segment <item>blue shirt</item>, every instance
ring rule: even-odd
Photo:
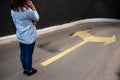
[[[37,36],[37,32],[36,27],[33,23],[32,21],[34,20],[37,21],[39,20],[39,16],[36,10],[34,12],[33,10],[29,8],[30,9],[26,9],[23,11],[15,11],[11,10],[11,15],[14,23],[16,27],[16,33],[18,41],[25,44],[30,44],[34,42],[36,40]]]

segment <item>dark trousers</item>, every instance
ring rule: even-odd
[[[24,70],[27,71],[25,70],[30,71],[32,67],[32,54],[33,56],[35,42],[31,44],[26,44],[20,43],[20,59]]]

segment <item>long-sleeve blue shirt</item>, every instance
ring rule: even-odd
[[[34,42],[36,40],[37,36],[36,26],[33,24],[33,20],[36,21],[40,20],[39,19],[39,16],[36,10],[34,12],[33,10],[29,8],[30,9],[26,9],[23,11],[15,11],[11,10],[11,15],[16,28],[16,34],[19,42],[26,44],[30,44]]]

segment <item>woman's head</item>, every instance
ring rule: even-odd
[[[15,11],[23,10],[23,7],[25,7],[27,1],[30,1],[28,0],[11,0],[11,9],[13,9]]]

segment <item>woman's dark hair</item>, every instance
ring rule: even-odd
[[[27,0],[11,0],[11,5],[10,6],[12,10],[16,11],[23,10],[24,4]]]

